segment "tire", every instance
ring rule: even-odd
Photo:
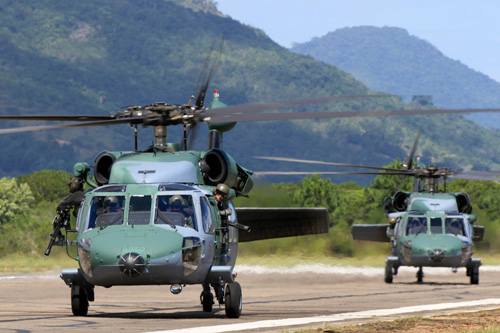
[[[423,279],[424,275],[422,269],[420,268],[417,273],[416,276],[417,274],[417,283],[423,283]]]
[[[226,316],[229,318],[239,318],[241,314],[242,308],[242,295],[241,288],[238,282],[228,283],[225,289],[225,306]]]
[[[479,284],[479,267],[475,267],[472,271],[470,277],[470,284],[475,284],[475,285]]]
[[[89,304],[87,296],[85,292],[80,286],[76,285],[75,284],[72,288],[71,297],[71,303],[72,311],[73,315],[78,316],[87,316]]]
[[[206,312],[212,312],[214,302],[213,301],[213,296],[210,292],[203,295],[202,298],[203,311]]]
[[[393,272],[392,265],[390,263],[386,263],[385,272],[385,276],[384,281],[387,283],[392,283],[393,281]]]

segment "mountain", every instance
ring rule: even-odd
[[[211,45],[225,39],[220,65],[209,89],[219,88],[222,102],[230,105],[330,95],[355,95],[373,92],[354,77],[336,67],[290,51],[276,44],[261,31],[242,24],[218,12],[212,0],[112,0],[62,1],[40,0],[35,2],[7,1],[0,9],[0,114],[110,114],[126,105],[145,105],[155,102],[186,103],[195,90],[195,83]],[[307,167],[255,160],[256,155],[288,156],[369,165],[385,165],[408,154],[419,127],[424,128],[419,149],[424,163],[444,164],[456,169],[472,168],[480,170],[500,169],[500,158],[494,148],[500,144],[498,131],[485,129],[458,116],[432,116],[326,120],[318,121],[292,121],[241,123],[224,136],[224,147],[242,165],[253,170],[303,170]],[[133,128],[121,125],[80,129],[46,131],[1,136],[0,155],[0,176],[15,176],[46,168],[70,170],[76,161],[86,161],[92,165],[92,157],[101,150],[133,150]],[[327,105],[295,108],[294,111],[386,109],[419,107],[419,102],[407,103],[385,98],[381,99],[358,100]],[[152,128],[140,128],[139,149],[145,149],[153,141]],[[168,141],[177,142],[181,141],[180,128],[169,128]],[[334,181],[350,180],[365,183],[372,178],[338,177]],[[198,148],[206,148],[206,131],[199,135]],[[1,121],[0,127],[13,127],[12,122]],[[274,177],[273,181],[291,180]],[[473,145],[476,149],[471,153],[469,148]]]
[[[500,104],[500,83],[456,60],[450,59],[428,42],[417,37],[410,35],[405,29],[390,27],[361,26],[340,29],[305,43],[295,45],[291,50],[298,53],[309,55],[316,59],[335,66],[351,74],[372,89],[402,95],[408,98],[415,95],[430,95],[434,104],[448,108],[498,108]],[[485,126],[500,128],[500,115],[484,114],[475,114],[467,117]]]

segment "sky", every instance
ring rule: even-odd
[[[321,37],[340,28],[368,25],[379,27],[383,26],[404,28],[412,35],[428,41],[448,57],[461,62],[469,67],[486,75],[500,83],[500,1],[496,0],[304,0],[215,0],[219,11],[243,23],[262,30],[273,40],[283,46],[289,48],[295,43],[307,42],[315,37]]]

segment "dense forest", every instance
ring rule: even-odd
[[[410,34],[404,29],[393,27],[360,26],[339,29],[305,43],[295,45],[291,50],[303,54],[309,55],[316,59],[333,65],[351,74],[372,89],[402,95],[409,99],[416,95],[425,95],[430,96],[435,104],[448,108],[498,108],[500,104],[500,83],[456,60],[449,58],[428,42]],[[500,116],[489,114],[475,114],[467,117],[487,127],[500,127]]]
[[[186,103],[195,89],[195,83],[211,45],[225,39],[220,65],[209,89],[219,88],[223,102],[229,105],[330,95],[356,95],[374,92],[352,76],[336,67],[290,51],[277,45],[261,31],[242,24],[218,12],[213,1],[195,0],[86,1],[82,2],[41,0],[36,2],[7,1],[0,9],[0,114],[110,114],[124,106],[148,104],[154,102]],[[224,137],[224,147],[239,163],[255,171],[296,169],[290,165],[256,160],[254,155],[273,155],[320,159],[339,162],[380,166],[407,155],[418,129],[424,129],[419,150],[425,163],[444,164],[455,169],[500,170],[500,157],[495,150],[500,144],[500,134],[494,130],[487,130],[458,116],[437,116],[353,119],[325,121],[290,121],[259,123],[240,123]],[[122,125],[97,128],[45,131],[23,134],[3,135],[0,150],[0,176],[15,177],[46,169],[71,171],[74,162],[85,161],[92,165],[93,157],[101,150],[133,150],[133,129]],[[294,109],[301,112],[320,110],[374,110],[424,107],[419,102],[403,103],[396,99],[370,99]],[[152,142],[152,129],[140,128],[139,149],[146,149]],[[353,181],[367,186],[373,178],[335,177],[332,182]],[[179,129],[169,127],[169,141],[180,142]],[[197,148],[206,148],[206,132],[200,133]],[[265,178],[272,182],[301,180],[297,178]],[[0,128],[18,126],[11,122],[1,121]]]

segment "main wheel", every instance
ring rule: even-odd
[[[420,267],[416,275],[417,275],[417,283],[422,283],[423,281],[424,274],[423,271],[422,267]]]
[[[209,292],[207,293],[202,293],[202,299],[203,311],[206,312],[212,312],[214,302],[213,299],[213,294]]]
[[[474,267],[471,272],[470,277],[470,284],[479,284],[479,267]]]
[[[238,282],[228,283],[225,289],[225,306],[226,316],[229,318],[239,318],[241,314],[242,306],[242,295],[241,288]]]
[[[84,289],[82,288],[78,285],[73,285],[72,289],[71,290],[71,301],[72,311],[75,316],[86,316],[88,312],[88,310],[89,304],[87,295]]]
[[[386,283],[392,283],[393,281],[393,265],[388,262],[386,263],[385,272],[385,279],[384,279]]]

